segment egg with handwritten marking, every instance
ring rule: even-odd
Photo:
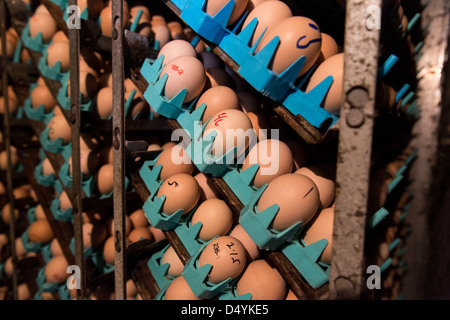
[[[211,117],[219,112],[230,109],[240,110],[239,98],[235,91],[230,88],[226,86],[215,86],[203,92],[199,98],[196,104],[196,110],[205,103],[206,108],[202,118],[204,124],[210,117]]]
[[[311,179],[301,174],[289,173],[280,176],[269,182],[267,187],[261,196],[257,204],[257,208],[260,213],[273,205],[278,204],[279,209],[271,225],[272,229],[280,232],[301,221],[303,225],[307,224],[313,217],[319,208],[320,202],[319,193],[317,187]]]
[[[212,267],[208,275],[207,279],[210,283],[217,284],[228,279],[234,279],[240,275],[244,269],[247,262],[247,256],[246,249],[238,239],[230,236],[220,236],[210,241],[206,246],[205,246],[198,259],[198,266],[199,268],[206,265],[211,265]]]
[[[166,179],[160,187],[156,196],[158,198],[164,194],[165,198],[162,210],[164,214],[171,215],[180,209],[183,210],[183,214],[190,212],[195,206],[199,200],[200,196],[200,188],[197,182],[193,176],[187,174],[181,173],[172,176]]]
[[[168,76],[163,93],[166,98],[171,99],[175,97],[181,90],[186,89],[186,94],[183,102],[190,102],[200,94],[204,87],[206,82],[206,76],[204,66],[200,60],[191,56],[180,56],[166,62],[166,64],[161,71],[161,77],[163,77],[166,73]]]
[[[306,58],[305,62],[297,77],[304,75],[314,64],[318,58],[321,52],[321,33],[319,27],[312,19],[301,16],[292,16],[281,21],[271,28],[267,30],[256,50],[258,52],[277,36],[279,37],[280,41],[274,57],[269,66],[276,74],[280,74],[296,61],[302,56]]]
[[[155,166],[161,165],[162,167],[160,174],[160,179],[163,180],[167,179],[169,177],[179,173],[192,174],[195,168],[195,167],[186,151],[181,144],[175,144],[175,143],[165,149],[163,145],[163,151],[158,157]]]

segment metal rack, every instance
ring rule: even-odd
[[[83,194],[80,164],[80,136],[87,121],[90,127],[100,125],[109,132],[113,148],[114,182],[113,196],[106,205],[112,205],[114,212],[115,259],[114,268],[115,300],[126,300],[126,280],[131,277],[143,299],[153,299],[160,290],[146,263],[151,255],[170,242],[184,264],[191,257],[174,231],[163,231],[167,239],[157,244],[143,240],[128,246],[125,236],[125,218],[128,199],[145,202],[151,194],[139,173],[140,166],[155,155],[146,151],[146,142],[127,140],[126,132],[165,129],[174,130],[182,127],[176,119],[166,119],[164,123],[128,120],[124,114],[124,81],[126,72],[143,94],[150,85],[140,71],[146,57],[156,58],[157,51],[122,25],[123,0],[112,0],[113,34],[109,39],[96,35],[86,20],[80,29],[68,29],[63,18],[63,10],[52,1],[42,0],[60,27],[68,36],[70,44],[70,110],[63,112],[71,125],[72,135],[71,153],[73,161],[73,188],[66,188],[73,205],[73,224],[56,222],[49,207],[44,208],[68,261],[80,267],[84,275],[77,299],[86,299],[89,287],[97,279],[90,276],[83,249],[82,223],[84,208],[100,199],[87,197]],[[312,288],[281,251],[268,252],[267,257],[278,269],[299,299],[360,299],[373,298],[374,293],[367,290],[365,279],[368,261],[367,232],[367,221],[374,216],[369,207],[373,163],[389,154],[393,149],[374,151],[374,131],[378,130],[375,113],[377,83],[381,61],[386,58],[381,46],[389,42],[378,28],[368,29],[368,6],[383,8],[386,1],[377,0],[363,1],[349,0],[327,2],[346,13],[343,44],[345,55],[344,96],[338,128],[325,135],[299,116],[293,116],[280,104],[272,103],[273,109],[300,138],[315,146],[330,141],[337,144],[336,202],[333,243],[333,255],[328,283],[320,288]],[[431,187],[434,181],[433,172],[437,151],[437,131],[442,102],[442,79],[447,76],[445,71],[450,9],[445,0],[438,0],[420,4],[418,0],[410,6],[423,9],[420,13],[421,19],[418,23],[414,14],[408,30],[412,36],[420,35],[413,41],[400,43],[397,48],[401,53],[410,44],[415,44],[414,51],[401,57],[407,60],[401,65],[408,78],[417,76],[417,81],[411,81],[415,94],[407,97],[414,100],[405,106],[420,105],[420,115],[414,123],[412,131],[415,135],[407,145],[418,151],[407,178],[413,177],[411,186],[406,185],[404,189],[414,191],[407,218],[414,227],[415,236],[408,239],[409,245],[404,257],[409,269],[404,279],[405,289],[414,298],[420,297],[427,267],[424,263],[428,248],[426,222],[430,207]],[[79,64],[80,48],[89,44],[111,53],[113,81],[113,112],[111,121],[101,121],[80,109]],[[209,177],[209,182],[223,197],[237,216],[245,206],[221,177]],[[49,203],[50,199],[45,189],[37,184],[33,175],[29,173],[28,178],[35,189],[40,203]],[[2,48],[6,48],[5,41],[5,3],[11,12],[21,11],[9,1],[2,1]],[[221,48],[208,42],[214,52],[234,70],[238,67]],[[4,116],[5,148],[9,151],[11,122],[9,116]],[[7,96],[7,80],[6,53],[2,52],[3,58],[2,95]],[[7,178],[9,203],[14,204],[12,192],[12,167],[8,160]],[[46,153],[57,173],[64,162],[58,155]],[[32,162],[38,155],[30,151],[23,160],[27,172],[32,172]],[[307,4],[295,1],[284,1],[298,8],[315,10]],[[43,126],[31,120],[28,123],[36,134],[43,131]],[[130,178],[135,194],[129,195],[125,189],[126,177]],[[170,0],[161,2],[179,16],[180,11]],[[17,299],[17,273],[15,269],[13,281],[14,299]],[[23,29],[24,20],[17,19],[13,24],[18,31]],[[56,96],[58,89],[52,81],[45,80]],[[39,56],[30,51],[34,66],[38,64]],[[10,225],[11,239],[15,238],[14,218]],[[75,238],[74,255],[69,248],[69,240]],[[77,5],[77,0],[70,0],[68,5]],[[392,76],[395,81],[399,78],[398,74]],[[392,210],[403,209],[393,206]],[[14,257],[14,243],[11,249]]]

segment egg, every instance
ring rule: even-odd
[[[166,25],[167,23],[167,22],[164,16],[157,14],[158,15],[153,15],[151,18],[151,24],[154,25]]]
[[[171,99],[177,95],[181,90],[186,89],[187,91],[186,95],[183,101],[185,103],[192,101],[195,98],[202,92],[206,82],[206,76],[204,67],[200,60],[191,56],[180,56],[168,61],[161,71],[161,76],[167,73],[168,77],[163,94],[169,99]]]
[[[151,25],[151,31],[153,32],[154,36],[154,41],[159,41],[159,47],[161,48],[167,44],[171,39],[171,34],[169,29],[166,24],[155,24]]]
[[[58,30],[53,36],[52,38],[52,42],[69,42],[69,40],[66,34],[62,30]]]
[[[5,260],[3,267],[3,272],[9,277],[11,277],[13,275],[14,269],[14,265],[12,259],[12,255]]]
[[[258,52],[268,44],[274,37],[278,36],[280,41],[274,57],[269,67],[277,74],[281,74],[285,70],[302,56],[307,58],[297,78],[305,74],[314,64],[320,55],[321,45],[321,33],[319,28],[315,22],[309,18],[301,16],[293,16],[282,20],[275,25],[266,32],[256,50]]]
[[[231,231],[229,235],[237,239],[242,243],[245,248],[247,252],[247,260],[250,261],[255,260],[259,258],[261,254],[261,250],[259,248],[253,240],[248,234],[242,226],[241,224],[237,224]]]
[[[9,225],[9,224],[11,220],[11,205],[10,203],[6,203],[2,208],[1,212],[1,216],[2,220],[5,225]],[[19,210],[16,208],[14,208],[13,212],[13,216],[16,222],[19,218]]]
[[[137,292],[138,294],[136,286],[133,280],[131,279],[130,279],[126,281],[126,290],[127,300],[130,297],[136,296]]]
[[[244,22],[242,26],[243,30],[253,19],[257,18],[258,22],[252,38],[249,45],[253,46],[267,28],[271,28],[279,23],[283,20],[287,18],[292,17],[292,12],[288,5],[281,1],[265,1],[260,3],[249,13]]]
[[[13,114],[12,115],[16,114],[17,111],[19,106],[18,103],[18,101],[16,99],[8,98],[8,108],[9,114]],[[0,114],[5,114],[6,112],[5,101],[5,97],[3,96],[1,97],[0,98]]]
[[[319,192],[317,187],[311,179],[301,174],[289,173],[280,176],[269,182],[267,187],[261,196],[257,204],[257,209],[260,212],[278,203],[279,210],[271,224],[272,229],[278,231],[282,231],[301,221],[303,225],[307,224],[313,217],[319,208],[320,202]]]
[[[169,29],[171,36],[172,39],[178,39],[187,40],[187,38],[184,33],[183,31],[183,27],[180,22],[176,21],[171,21],[167,23],[167,26]]]
[[[47,219],[47,217],[43,208],[41,204],[39,204],[41,203],[37,204],[34,211],[35,213],[35,219],[38,220],[43,220]]]
[[[9,239],[7,235],[4,233],[0,233],[0,252],[2,248],[2,247],[7,244],[9,243]]]
[[[50,164],[50,160],[47,158],[45,158],[42,162],[42,174],[45,176],[49,176],[50,174],[54,174],[55,172],[51,163]]]
[[[244,12],[246,8],[248,1],[249,0],[235,0],[235,3],[229,19],[227,23],[227,27],[231,25],[239,19],[239,18]],[[207,2],[205,12],[208,14],[212,17],[213,17],[230,1],[224,0],[211,0]]]
[[[97,95],[96,98],[96,110],[99,115],[101,119],[107,119],[112,115],[113,103],[113,92],[111,87],[104,87],[99,90]]]
[[[191,175],[194,171],[195,167],[186,151],[181,144],[175,144],[174,144],[166,148],[165,148],[163,144],[162,148],[164,149],[158,157],[154,167],[161,165],[162,169],[160,175],[160,179],[163,180],[167,179],[167,178],[176,174],[183,173]]]
[[[241,156],[252,142],[256,140],[256,134],[253,129],[251,121],[246,114],[242,111],[234,109],[226,109],[228,110],[221,111],[212,116],[205,128],[203,136],[205,138],[216,130],[216,136],[213,145],[212,154],[218,157],[224,155],[229,151],[236,147],[236,155],[237,157]]]
[[[58,255],[63,255],[63,252],[58,239],[56,238],[54,238],[50,243],[50,251],[53,257],[60,256]]]
[[[152,234],[153,238],[155,241],[156,242],[161,241],[165,239],[166,239],[165,232],[164,234],[163,230],[162,230],[151,225],[148,228]]]
[[[202,202],[208,199],[218,198],[219,196],[218,192],[212,188],[211,187],[208,183],[208,179],[206,175],[204,173],[200,172],[199,173],[194,176],[194,177],[197,181],[201,190],[201,194],[200,199]]]
[[[22,283],[20,283],[17,287],[17,294],[18,300],[28,300],[32,298],[29,287],[28,286],[26,282]]]
[[[31,95],[31,103],[32,107],[36,109],[40,107],[40,105],[44,105],[44,111],[47,113],[53,110],[53,109],[57,103],[56,99],[55,99],[50,91],[46,85],[42,86],[37,86],[32,90]]]
[[[146,227],[139,227],[131,230],[131,231],[128,235],[128,240],[132,243],[140,241],[142,239],[146,239],[150,241],[154,240],[153,239],[152,235],[148,228]]]
[[[46,281],[49,283],[57,283],[62,284],[67,280],[71,273],[67,273],[67,269],[69,265],[64,255],[60,255],[52,258],[46,265],[44,270]]]
[[[46,219],[44,220],[37,220],[30,225],[28,229],[28,231],[29,241],[35,243],[48,244],[55,236],[52,228],[48,220]]]
[[[100,29],[103,35],[108,37],[112,37],[113,24],[112,19],[112,8],[110,4],[102,9],[99,15],[100,19]],[[124,3],[123,10],[123,26],[125,27],[129,21],[130,15],[128,8],[128,6],[125,1]]]
[[[252,296],[251,300],[283,300],[287,292],[287,283],[276,268],[272,266],[266,261],[263,259],[258,259],[249,263],[236,285],[236,292],[239,297],[249,292]]]
[[[40,13],[34,13],[29,19],[29,32],[31,37],[34,38],[39,34],[37,33],[42,33],[42,41],[45,43],[49,43],[54,35],[58,29],[57,25],[55,21],[50,14]]]
[[[240,275],[246,266],[247,260],[246,249],[238,239],[230,236],[219,236],[206,245],[200,255],[197,263],[199,268],[206,265],[211,265],[212,267],[208,275],[208,280],[210,283],[217,284],[228,279],[235,279]]]
[[[250,150],[246,158],[242,167],[242,171],[244,171],[253,165],[258,163],[259,168],[253,180],[253,184],[257,189],[268,183],[277,177],[286,174],[291,173],[294,165],[292,154],[288,146],[284,142],[274,139],[267,139],[259,142]]]
[[[331,264],[332,248],[333,233],[334,213],[334,208],[325,208],[319,213],[317,217],[313,222],[308,228],[303,236],[303,240],[306,245],[310,245],[320,240],[325,239],[329,242],[319,258],[320,261],[326,264]]]
[[[286,294],[285,300],[299,300],[299,299],[296,295],[292,290],[293,289],[288,289],[287,296]]]
[[[151,14],[149,8],[145,6],[141,5],[136,5],[130,8],[130,16],[135,18],[140,10],[142,11],[141,20],[139,21],[150,21],[151,19]]]
[[[169,266],[167,270],[167,275],[174,278],[177,277],[182,274],[183,268],[184,270],[184,265],[177,253],[175,251],[172,245],[169,245],[162,257],[161,261],[161,265],[168,264]]]
[[[15,168],[18,164],[19,162],[19,158],[17,150],[17,148],[12,145],[10,145],[10,156],[11,168]],[[8,168],[8,155],[6,150],[2,150],[1,152],[0,150],[0,170],[7,170]]]
[[[13,193],[13,197],[15,200],[19,200],[20,199],[29,197],[29,190],[25,188],[21,187],[17,187],[19,188],[14,188],[12,192]]]
[[[230,88],[226,86],[215,86],[203,92],[200,96],[196,104],[196,109],[202,105],[203,103],[206,104],[206,108],[202,118],[202,121],[205,123],[209,118],[218,113],[222,111],[231,109],[240,110],[239,98],[235,91]]]
[[[233,213],[224,200],[215,198],[206,200],[199,205],[192,216],[191,221],[191,225],[193,226],[198,223],[203,224],[198,235],[198,238],[204,241],[208,241],[217,236],[222,236],[226,235],[233,225]]]
[[[55,42],[50,45],[47,49],[47,63],[49,67],[53,67],[59,60],[61,68],[61,72],[65,72],[69,70],[70,62],[70,50],[68,42]]]
[[[71,140],[71,127],[64,115],[60,114],[58,114],[51,118],[51,119],[47,125],[48,129],[48,136],[50,140],[54,141],[60,138],[62,139],[62,143],[64,144],[68,144]]]
[[[254,113],[256,112],[246,112],[246,113],[250,120],[259,142],[260,141],[267,139],[269,135],[270,129],[270,122],[269,122],[264,114],[260,112]]]
[[[19,237],[15,239],[15,248],[16,256],[19,258],[23,257],[27,252],[27,251],[24,246],[22,237]]]
[[[85,70],[84,71],[80,71],[79,79],[80,79],[79,85],[79,89],[81,94],[82,103],[85,103],[89,101],[94,98],[94,97],[98,91],[98,85],[97,80],[93,73]],[[70,98],[70,81],[68,81],[68,95]]]
[[[321,205],[322,208],[326,208],[330,205],[334,198],[335,194],[335,183],[334,178],[328,173],[326,169],[329,165],[327,164],[318,164],[300,168],[294,172],[300,174],[307,176],[314,182],[317,187],[319,194]]]
[[[166,197],[162,208],[163,214],[170,215],[181,209],[183,210],[183,214],[190,212],[198,202],[200,197],[200,188],[195,178],[190,175],[183,173],[179,174],[176,174],[166,179],[160,187],[156,195],[157,199],[163,195]]]
[[[192,290],[184,277],[185,276],[180,275],[172,281],[165,291],[164,296],[164,300],[203,300],[196,296]]]
[[[85,178],[91,176],[95,173],[98,168],[100,164],[100,160],[96,153],[88,149],[80,149],[80,170],[82,174],[83,174]],[[73,175],[72,162],[72,157],[70,156],[68,161],[69,167],[69,171],[70,175]]]
[[[261,111],[262,104],[259,101],[254,94],[244,91],[242,91],[237,93],[242,110],[246,113],[250,112],[257,113]]]
[[[65,211],[71,208],[72,208],[72,203],[66,191],[62,191],[59,196],[59,202],[60,206],[59,206],[62,211]]]
[[[334,38],[327,34],[322,32],[321,34],[322,38],[321,52],[323,56],[324,60],[330,58],[330,57],[339,53],[339,48]]]
[[[112,236],[111,236],[107,238],[104,244],[103,250],[104,260],[107,264],[114,265],[115,259],[115,241],[114,243],[115,238]]]
[[[98,190],[101,194],[106,195],[113,191],[114,187],[114,168],[113,164],[108,163],[103,165],[102,165],[98,171],[97,176],[97,186]]]
[[[130,214],[129,217],[134,228],[144,227],[148,227],[149,223],[148,219],[147,218],[143,209],[137,209]]]
[[[157,58],[158,58],[164,55],[163,65],[175,58],[182,56],[189,56],[197,58],[197,53],[191,43],[185,40],[180,39],[176,39],[170,41],[163,46],[159,52]]]
[[[344,53],[340,53],[335,55],[334,55],[322,62],[312,74],[306,89],[305,92],[307,93],[314,89],[315,87],[329,76],[333,76],[333,81],[329,90],[322,104],[324,109],[334,114],[339,115],[343,97],[343,88],[344,66]]]

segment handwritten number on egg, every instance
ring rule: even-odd
[[[219,244],[217,243],[215,244],[213,244],[214,252],[217,256],[220,251]]]
[[[172,182],[168,181],[168,185],[172,186],[173,185],[175,184],[175,188],[179,186],[179,184],[175,181]]]
[[[311,40],[307,43],[303,45],[300,44],[300,42],[308,36],[305,35],[301,37],[300,37],[297,42],[296,47],[300,49],[304,49],[308,48],[311,44],[317,42],[321,42],[321,39],[319,38]],[[315,25],[311,23],[309,23],[309,25],[312,29],[319,30],[318,26]]]
[[[310,187],[312,188],[305,194],[303,198],[307,198],[305,197],[308,196],[311,192],[312,190],[313,192],[314,187]]]
[[[223,119],[227,117],[226,113],[221,113],[221,115],[220,113],[214,121],[215,126],[219,126],[218,125],[219,122],[225,120]]]
[[[179,72],[177,73],[181,76],[183,73],[184,72],[179,66],[172,64],[171,67],[171,69],[177,72]]]

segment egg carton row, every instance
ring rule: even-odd
[[[236,2],[230,1],[212,18],[205,10],[208,1],[203,0],[179,0],[171,1],[181,12],[179,17],[200,36],[224,51],[228,57],[238,65],[237,73],[259,92],[284,106],[294,115],[300,115],[313,126],[326,131],[336,123],[340,113],[334,114],[324,109],[322,104],[334,80],[332,75],[325,78],[313,88],[308,88],[308,92],[302,91],[301,87],[307,82],[317,65],[309,69],[298,84],[294,83],[306,60],[305,56],[300,57],[297,61],[287,68],[281,74],[277,74],[268,67],[276,53],[280,41],[279,36],[275,37],[256,53],[255,51],[265,31],[259,37],[252,46],[250,44],[258,24],[259,19],[255,18],[250,22],[238,33],[240,26],[248,13],[244,13],[242,17],[231,32],[228,22]],[[381,79],[396,61],[392,61],[392,55],[385,63],[381,71],[383,72]]]

